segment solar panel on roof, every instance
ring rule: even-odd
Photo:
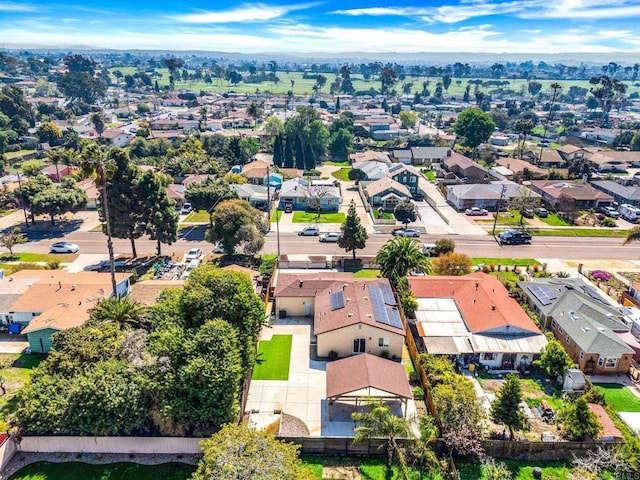
[[[339,292],[331,293],[330,296],[330,303],[331,311],[333,311],[344,307],[344,298],[343,293],[344,292],[340,291]]]
[[[390,305],[397,305],[396,301],[393,295],[393,293],[389,285],[385,283],[380,284],[380,288],[382,292],[383,299],[385,304]]]
[[[551,304],[553,300],[558,298],[557,294],[550,288],[544,285],[533,285],[529,287],[530,292],[537,298],[539,302],[546,306]]]
[[[369,288],[374,315],[376,322],[385,324],[402,330],[403,328],[399,312],[396,306],[390,306],[385,303],[383,289],[370,285]]]

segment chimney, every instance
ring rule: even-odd
[[[71,286],[71,291],[72,291],[76,290],[77,286],[78,285],[74,284]]]
[[[449,149],[448,151],[447,149],[447,155],[445,156],[450,157],[451,157],[452,153],[453,152]]]

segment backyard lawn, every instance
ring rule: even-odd
[[[317,213],[313,212],[309,212],[295,211],[293,214],[293,223],[334,223],[339,224],[343,223],[345,219],[345,215],[343,212],[325,213],[320,213],[319,218]]]
[[[570,467],[560,462],[522,462],[505,460],[504,462],[513,474],[513,480],[534,480],[532,472],[534,467],[538,466],[542,467],[542,478],[546,479],[563,480],[569,480]],[[476,463],[458,463],[457,467],[459,471],[461,480],[477,480],[481,478],[480,471],[480,465]],[[614,478],[612,475],[605,473],[602,480],[611,480]]]
[[[620,384],[608,384],[596,383],[595,385],[605,396],[606,403],[612,406],[619,412],[640,412],[640,399],[636,396],[626,387]]]
[[[353,274],[354,278],[378,278],[380,275],[380,270],[378,269],[362,269],[357,271]]]
[[[273,335],[271,341],[260,341],[259,345],[257,361],[254,367],[252,378],[254,380],[288,380],[292,339],[292,335]]]
[[[193,211],[186,216],[183,222],[198,223],[207,223],[210,221],[210,217],[209,213],[205,210],[201,210],[197,211]]]
[[[11,476],[9,480],[76,480],[80,479],[87,480],[128,480],[132,479],[141,480],[187,480],[196,469],[196,466],[180,463],[169,463],[158,465],[142,465],[134,463],[116,463],[99,465],[76,462],[55,463],[45,462],[36,462],[25,467]]]
[[[350,170],[351,172],[351,168],[342,168],[330,174],[335,178],[339,180],[347,182],[350,181],[349,176],[348,177]]]
[[[7,394],[0,396],[0,431],[5,431],[7,427],[6,417],[15,411],[16,405],[15,395],[20,388],[28,381],[32,373],[33,368],[37,366],[46,356],[32,354],[0,354],[0,364],[5,365],[12,365],[0,372],[4,377],[6,382]]]
[[[362,480],[399,480],[403,478],[398,468],[394,466],[389,472],[386,466],[384,457],[346,457],[342,456],[332,457],[325,457],[314,455],[302,455],[301,457],[303,464],[310,468],[313,473],[318,480],[325,478],[355,478],[350,476],[335,476],[339,472],[326,472],[323,478],[323,467],[356,467]],[[422,480],[430,480],[429,477],[423,476]],[[416,475],[410,478],[418,478]],[[342,475],[347,475],[343,471]]]

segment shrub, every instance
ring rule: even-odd
[[[418,386],[417,386],[413,388],[412,392],[414,399],[424,399],[424,392],[422,388]]]
[[[52,261],[47,262],[47,269],[54,270],[59,268],[60,264],[60,262],[56,260]]]
[[[331,361],[335,360],[339,358],[339,355],[337,351],[333,350],[331,350],[328,355],[328,357]]]

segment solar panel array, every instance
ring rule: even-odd
[[[390,305],[397,305],[392,291],[390,285],[386,284],[387,283],[382,283],[380,286],[385,304]]]
[[[385,324],[402,330],[403,328],[399,313],[392,295],[390,296],[394,304],[386,304],[385,297],[389,294],[385,292],[385,288],[381,288],[370,285],[369,288],[374,315],[376,322]]]
[[[550,287],[542,285],[533,285],[529,287],[530,292],[535,296],[542,305],[551,305],[552,301],[558,298],[557,294],[553,291]]]
[[[330,296],[330,303],[331,311],[333,311],[344,307],[345,306],[343,293],[342,291],[337,291],[339,292],[331,293]]]

